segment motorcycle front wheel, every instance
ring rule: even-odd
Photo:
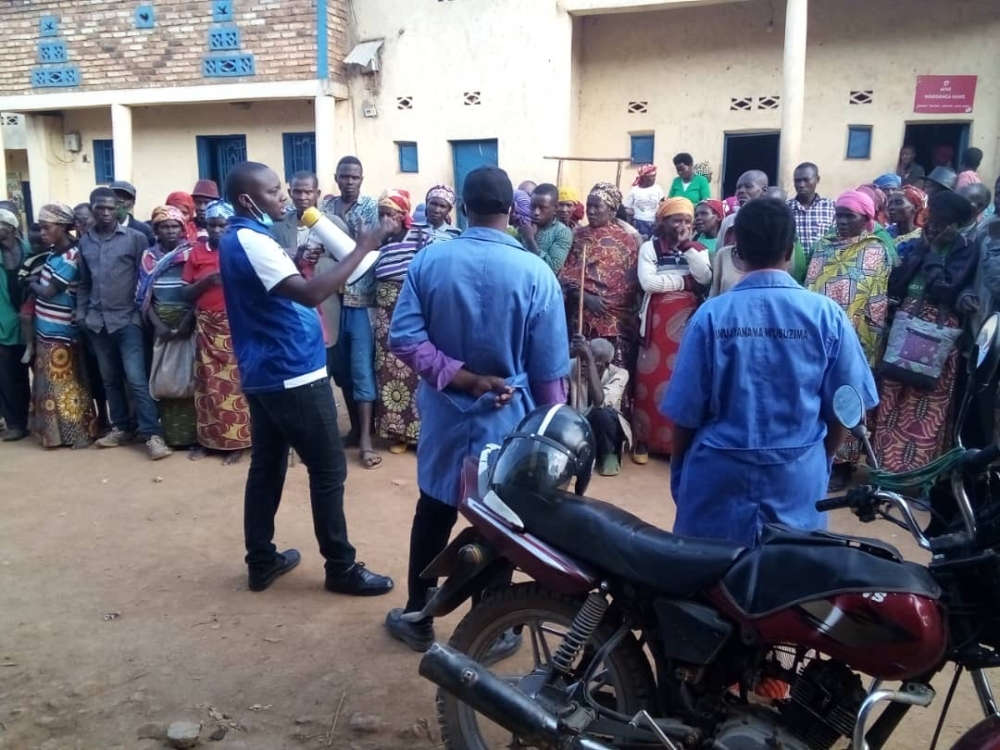
[[[485,598],[461,620],[449,642],[450,646],[485,664],[500,678],[524,689],[540,687],[543,674],[581,607],[584,600],[558,595],[532,582],[507,587]],[[588,686],[588,691],[597,704],[630,716],[651,706],[655,686],[648,660],[634,637],[629,633],[598,667]],[[522,746],[509,731],[485,718],[450,694],[439,689],[437,695],[438,719],[444,745],[447,750],[496,750]],[[516,652],[492,662],[484,659],[505,632],[513,628],[521,634],[522,644]],[[614,624],[602,622],[588,642],[586,653],[593,654],[612,638],[616,629]]]

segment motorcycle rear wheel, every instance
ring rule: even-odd
[[[485,598],[461,620],[449,642],[450,646],[479,661],[506,629],[523,625],[521,654],[528,653],[539,668],[537,655],[547,649],[531,645],[539,637],[553,636],[545,644],[550,655],[559,647],[561,633],[568,631],[584,600],[559,595],[531,582],[507,587]],[[648,660],[634,636],[628,634],[606,658],[595,676],[598,697],[612,709],[629,716],[652,705],[655,684]],[[502,743],[497,739],[504,731],[440,688],[437,694],[438,722],[446,750],[494,750],[510,747],[511,736],[508,731]],[[613,637],[616,627],[604,621],[589,640],[588,647],[598,649]],[[519,675],[508,675],[504,668],[509,659],[489,667],[497,675],[515,681]],[[488,724],[490,740],[483,736],[483,722]],[[613,696],[604,691],[609,687],[614,688]]]

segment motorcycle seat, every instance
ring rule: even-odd
[[[722,589],[735,605],[751,617],[761,617],[808,601],[852,593],[903,593],[938,599],[942,591],[925,567],[904,560],[894,548],[878,541],[818,532],[804,532],[777,526],[768,526],[762,531],[761,544],[741,557],[723,576]]]
[[[555,503],[524,497],[505,501],[522,519],[528,532],[556,548],[600,571],[625,579],[671,597],[691,597],[718,582],[744,550],[741,546],[730,542],[679,536],[658,528],[611,504],[561,492]]]

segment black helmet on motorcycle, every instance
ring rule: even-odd
[[[591,428],[585,417],[567,405],[553,405],[536,408],[521,421],[514,432],[506,437],[491,475],[490,487],[504,500],[526,492],[548,500],[575,475],[575,493],[580,496],[585,492],[591,478],[595,456],[595,442]]]

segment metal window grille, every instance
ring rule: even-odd
[[[56,67],[35,68],[31,74],[31,85],[35,88],[68,87],[75,87],[80,85],[80,74],[77,66],[62,66]]]
[[[66,62],[68,58],[66,42],[61,41],[40,41],[38,44],[38,61],[41,63],[53,63]]]
[[[95,181],[98,185],[111,183],[115,178],[113,140],[109,139],[103,140],[94,139],[93,144],[93,156],[95,175]]]
[[[203,57],[202,72],[204,77],[235,77],[255,75],[255,63],[253,54],[231,54],[227,55],[215,55]]]
[[[399,165],[399,171],[402,173],[419,173],[418,147],[416,142],[397,142]]]
[[[285,175],[286,181],[291,179],[292,175],[300,171],[316,172],[316,137],[314,132],[299,132],[295,133],[283,133],[283,143]]]
[[[234,26],[228,26],[208,30],[208,46],[210,51],[239,50],[241,41],[239,29]]]

